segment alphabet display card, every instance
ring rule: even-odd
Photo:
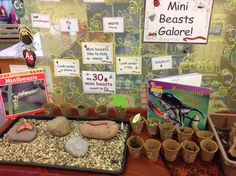
[[[145,12],[144,29],[144,35],[143,42],[157,42],[190,43],[207,43],[209,27],[213,2],[213,0],[177,0],[179,1],[171,0],[153,0],[155,1],[146,0]]]
[[[25,114],[29,114],[38,113],[43,111],[42,106],[44,103],[48,102],[48,92],[47,87],[44,70],[42,69],[30,69],[30,70],[18,72],[0,74],[0,105],[3,112],[4,118],[14,118],[20,115]]]

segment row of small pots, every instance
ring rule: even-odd
[[[160,133],[160,137],[162,141],[166,140],[167,139],[172,139],[175,131],[176,129],[178,136],[178,141],[181,142],[185,141],[186,140],[192,140],[192,137],[194,133],[193,129],[188,127],[180,127],[176,128],[172,123],[164,122],[166,123],[161,123],[156,119],[152,118],[146,119],[143,117],[142,116],[142,120],[136,123],[133,123],[132,118],[130,120],[132,131],[136,134],[140,134],[142,131],[144,124],[146,124],[147,130],[150,135],[154,136],[158,134],[158,132]],[[211,132],[206,130],[204,131],[200,131],[196,132],[196,135],[198,139],[198,143],[200,143],[201,140],[207,138],[213,139],[214,135],[215,134]]]
[[[75,106],[70,103],[63,103],[59,105],[57,105],[53,103],[45,103],[42,107],[44,110],[45,115],[50,115],[55,116],[62,115],[68,117],[79,116],[84,117],[88,116],[88,105],[86,104],[80,104],[76,106]],[[98,117],[108,117],[108,107],[105,105],[99,105],[95,107],[95,112]],[[126,114],[126,109],[118,107],[116,107],[114,108],[116,117],[120,119],[124,119]]]
[[[152,139],[148,139],[144,141],[140,136],[130,136],[127,141],[127,145],[129,150],[130,155],[134,158],[138,158],[141,156],[143,148],[145,149],[145,152],[148,159],[152,161],[157,161],[159,157],[159,155],[161,148],[163,148],[164,154],[165,159],[170,162],[171,162],[175,161],[181,148],[182,148],[183,160],[187,163],[193,163],[195,160],[200,150],[200,152],[201,158],[205,161],[211,161],[213,158],[218,149],[218,146],[216,142],[211,139],[203,139],[200,143],[200,149],[199,147],[195,142],[190,140],[186,140],[180,143],[175,140],[171,139],[167,139],[161,144],[160,140]]]

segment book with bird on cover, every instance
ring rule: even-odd
[[[198,74],[190,74],[186,75],[181,75],[177,81],[173,80],[177,80],[178,76],[173,77],[165,79],[161,78],[162,79],[157,79],[149,80],[148,108],[148,118],[157,118],[162,122],[171,122],[177,126],[187,126],[192,128],[196,131],[197,130],[204,130],[206,125],[208,107],[211,89],[209,88],[197,86],[201,83],[201,79],[197,79],[197,82],[194,81],[196,77],[200,78]]]

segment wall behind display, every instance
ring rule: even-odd
[[[236,20],[227,20],[228,16],[235,11],[236,2],[232,1],[215,0],[213,8],[208,44],[190,44],[156,43],[142,43],[144,12],[144,0],[106,0],[105,3],[84,3],[83,0],[61,0],[58,2],[48,2],[37,0],[25,0],[27,17],[24,22],[35,32],[40,32],[44,56],[37,61],[37,67],[49,65],[52,73],[54,91],[52,95],[53,99],[57,104],[66,101],[77,103],[85,101],[91,105],[102,104],[112,104],[112,94],[83,94],[81,71],[97,71],[116,72],[116,67],[115,63],[116,57],[140,57],[142,60],[142,74],[134,75],[129,74],[125,75],[116,75],[116,93],[121,94],[125,94],[131,107],[140,107],[145,104],[145,96],[142,94],[149,79],[184,73],[195,72],[203,73],[203,86],[208,86],[213,89],[210,104],[210,111],[217,111],[225,109],[232,109],[236,107],[236,96],[235,69],[231,64],[230,58],[235,47],[235,26]],[[81,46],[81,42],[112,42],[114,46],[114,57],[113,64],[83,64]],[[74,59],[79,61],[80,77],[55,76],[54,72],[53,59]],[[124,17],[124,31],[120,33],[103,33],[103,17]],[[35,14],[46,14],[50,15],[50,29],[31,28],[30,17],[32,13]],[[60,32],[59,22],[61,18],[78,18],[79,32]],[[173,68],[169,69],[152,70],[152,57],[172,56]]]

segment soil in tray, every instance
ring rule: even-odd
[[[77,167],[85,169],[95,169],[109,171],[115,171],[119,172],[122,168],[122,163],[123,157],[127,157],[123,153],[125,145],[125,141],[128,134],[128,125],[124,125],[124,130],[120,130],[117,135],[117,136],[110,140],[102,140],[90,139],[82,137],[79,133],[79,126],[83,121],[76,121],[70,120],[69,122],[71,126],[71,132],[67,136],[61,137],[57,137],[53,136],[46,131],[46,120],[25,119],[21,119],[16,123],[31,123],[36,126],[38,130],[37,137],[31,142],[11,142],[5,139],[1,138],[0,141],[0,160],[10,161],[42,164],[55,165],[62,166]],[[65,145],[68,140],[73,137],[81,137],[88,141],[90,146],[88,151],[84,157],[76,158],[69,154],[65,149]]]

